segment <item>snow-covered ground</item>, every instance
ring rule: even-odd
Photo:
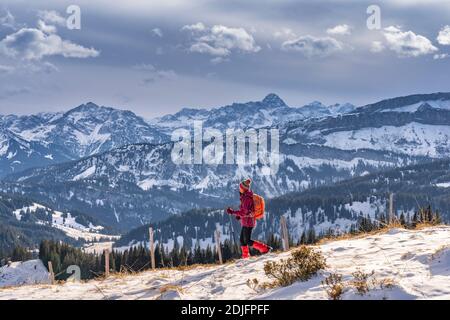
[[[95,280],[84,283],[68,283],[61,285],[37,285],[0,289],[0,299],[222,299],[328,299],[327,295],[321,281],[333,271],[342,275],[345,283],[353,278],[352,273],[358,270],[369,273],[375,271],[374,278],[380,282],[384,280],[392,282],[392,287],[376,288],[361,297],[351,286],[345,286],[343,299],[450,299],[450,226],[439,226],[415,231],[399,229],[392,229],[385,233],[372,235],[361,238],[333,241],[317,246],[327,259],[328,268],[315,277],[305,282],[297,282],[290,286],[263,291],[256,291],[247,285],[247,280],[255,278],[262,282],[270,281],[263,272],[264,263],[270,260],[278,260],[289,257],[289,252],[279,254],[273,253],[260,257],[219,266],[201,266],[188,270],[167,270],[147,271],[136,275],[122,276],[112,276],[104,280]]]
[[[50,282],[49,274],[47,270],[44,266],[41,260],[31,260],[24,262],[14,262],[9,265],[6,265],[0,268],[0,288],[4,287],[37,284],[49,284]]]
[[[94,243],[85,244],[83,248],[82,248],[84,252],[88,253],[101,254],[106,250],[110,250],[110,252],[112,251],[114,242],[112,241],[105,241],[103,242],[92,242]]]

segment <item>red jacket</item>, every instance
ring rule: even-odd
[[[232,210],[232,214],[233,214],[240,217],[240,221],[242,226],[245,227],[255,227],[256,223],[256,221],[254,217],[254,211],[253,192],[249,190],[244,193],[240,195],[240,209],[238,210]]]

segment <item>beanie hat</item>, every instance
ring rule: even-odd
[[[244,190],[248,190],[250,187],[251,183],[251,179],[246,179],[242,181],[239,186],[241,188]]]

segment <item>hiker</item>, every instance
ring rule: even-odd
[[[227,213],[230,214],[235,215],[237,219],[241,221],[242,228],[240,236],[240,240],[242,253],[242,258],[245,259],[249,257],[249,246],[251,246],[263,254],[269,252],[271,248],[267,245],[261,242],[257,241],[251,239],[252,231],[256,224],[255,212],[254,195],[250,188],[251,183],[251,179],[246,179],[240,183],[239,187],[240,197],[240,210],[234,210],[230,207],[227,208]]]

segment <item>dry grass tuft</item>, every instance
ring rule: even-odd
[[[450,248],[450,246],[446,245],[442,245],[431,254],[430,259],[432,261],[437,259],[441,256],[444,251]]]
[[[322,284],[325,288],[326,292],[328,296],[331,300],[340,300],[342,295],[344,291],[345,286],[342,280],[342,275],[341,275],[337,273],[332,273],[322,281]]]
[[[183,288],[179,286],[171,284],[167,284],[162,286],[159,288],[161,294],[163,294],[167,292],[174,291],[178,291],[176,292],[182,293],[184,292]]]
[[[366,273],[358,269],[358,270],[352,273],[353,278],[354,278],[350,283],[356,290],[361,296],[365,294],[371,289],[369,287],[372,283],[372,285],[376,284],[374,277],[375,271],[373,271],[370,273]],[[369,278],[371,281],[371,283],[369,283]]]
[[[378,280],[375,276],[375,272],[373,271],[370,273],[366,273],[358,269],[358,270],[352,273],[352,279],[345,282],[342,279],[342,275],[336,273],[332,273],[321,282],[330,300],[340,300],[342,296],[346,289],[351,288],[355,289],[357,293],[362,296],[368,293],[369,291],[379,289],[392,289],[397,284],[393,278],[385,278]]]

